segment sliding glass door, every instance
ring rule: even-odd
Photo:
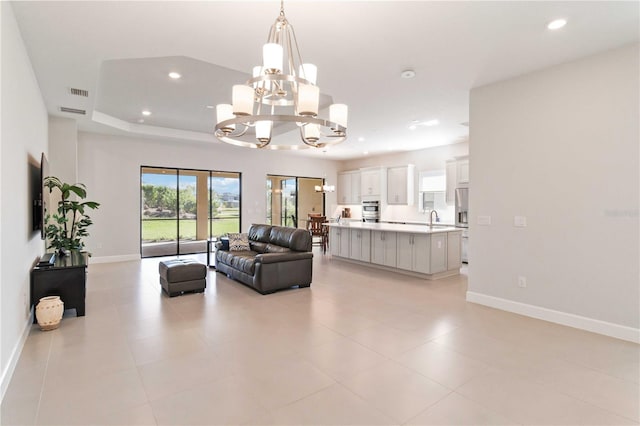
[[[211,197],[211,214],[210,218],[211,236],[218,237],[229,232],[240,232],[240,178],[239,173],[217,172],[212,172],[209,181],[209,185]]]
[[[178,254],[178,222],[177,218],[178,182],[177,169],[159,169],[143,168],[141,174],[141,232],[142,248],[141,253],[142,257],[148,257],[174,254]]]
[[[229,232],[241,232],[240,210],[241,173],[200,170],[141,167],[141,257],[181,255],[186,254],[206,253],[211,246],[209,242]]]
[[[295,178],[289,178],[280,180],[280,190],[281,195],[280,199],[281,205],[280,209],[281,215],[280,222],[281,226],[298,227],[297,212],[297,184]]]

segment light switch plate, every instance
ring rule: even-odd
[[[527,225],[527,221],[525,216],[515,216],[514,219],[514,226],[517,227],[526,227]]]
[[[480,225],[491,225],[491,216],[478,216],[477,219],[477,224]]]

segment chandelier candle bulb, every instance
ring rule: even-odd
[[[305,84],[298,84],[298,114],[302,116],[310,116],[314,117],[318,114],[319,98],[320,93],[318,87],[316,86]]]
[[[232,95],[233,113],[240,116],[251,115],[253,112],[254,90],[252,87],[245,85],[234,85],[232,91]]]
[[[255,126],[256,132],[256,139],[262,143],[267,143],[271,140],[271,135],[272,121],[257,121]]]
[[[346,128],[347,126],[348,113],[348,109],[347,105],[343,104],[332,104],[330,107],[330,121],[339,125]]]
[[[260,76],[261,74],[262,76],[262,67],[260,66],[254,66],[252,70],[252,77],[255,78]],[[259,88],[261,83],[259,82],[254,82],[253,84],[253,88],[255,89]]]
[[[217,122],[218,124],[224,121],[234,118],[233,110],[232,105],[228,104],[218,104],[216,107]],[[235,126],[233,123],[222,128],[223,132],[230,132],[234,130]]]
[[[276,74],[282,71],[283,65],[283,48],[280,44],[274,43],[268,43],[263,46],[263,60],[264,68],[266,72],[272,74]]]
[[[319,125],[314,124],[310,123],[311,124],[306,124],[303,128],[304,134],[304,138],[309,141],[313,142],[317,142],[319,140],[320,136],[320,129]]]
[[[310,82],[311,84],[316,85],[317,79],[317,68],[314,64],[306,63],[299,66],[299,71],[300,77]]]

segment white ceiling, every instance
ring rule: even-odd
[[[300,154],[343,159],[393,151],[413,150],[468,140],[468,127],[461,124],[469,121],[469,92],[472,88],[638,41],[640,2],[548,1],[515,2],[448,1],[290,1],[285,2],[286,15],[295,29],[303,60],[318,65],[318,86],[336,102],[349,104],[349,139],[324,153],[314,149]],[[176,2],[12,2],[13,7],[50,115],[77,118],[79,130],[107,133],[128,133],[142,136],[220,143],[212,135],[216,112],[205,106],[230,102],[232,85],[244,82],[261,57],[261,48],[279,11],[279,1],[236,1]],[[546,24],[559,16],[569,21],[565,28],[555,31],[547,30]],[[438,126],[409,129],[412,120],[438,119]],[[60,106],[87,110],[86,117],[62,112]],[[70,95],[69,88],[88,89],[89,98]],[[403,69],[414,69],[417,77],[410,79],[399,78]],[[179,71],[184,78],[172,81],[167,75],[171,71]],[[141,117],[143,108],[153,112],[150,117]]]

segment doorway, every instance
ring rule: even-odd
[[[266,187],[267,213],[266,223],[273,225],[306,228],[309,214],[325,214],[325,205],[324,194],[315,190],[316,185],[321,187],[324,183],[324,179],[320,178],[274,175],[267,175]]]

